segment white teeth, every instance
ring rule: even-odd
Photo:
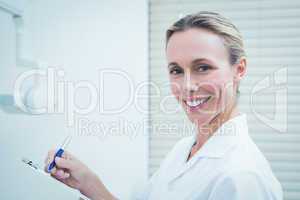
[[[203,99],[199,99],[190,101],[186,101],[187,105],[193,107],[197,106],[204,103],[208,98],[201,98]]]

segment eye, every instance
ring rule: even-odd
[[[169,73],[173,75],[177,75],[178,74],[183,73],[183,72],[182,68],[181,68],[177,66],[174,66],[170,68]]]
[[[196,71],[199,72],[204,72],[210,69],[212,69],[212,67],[208,65],[197,65],[195,68]]]

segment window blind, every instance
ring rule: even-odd
[[[285,200],[300,200],[300,136],[299,132],[300,126],[300,108],[298,104],[300,100],[300,10],[300,1],[293,0],[287,1],[257,1],[193,0],[150,0],[150,80],[158,87],[150,86],[150,92],[151,96],[150,105],[151,134],[150,139],[150,174],[154,173],[163,159],[177,141],[183,137],[193,134],[193,130],[184,113],[171,95],[168,83],[167,63],[165,57],[165,31],[171,24],[186,14],[197,12],[202,10],[215,11],[220,13],[232,20],[242,33],[246,49],[248,65],[247,75],[240,85],[241,94],[239,100],[241,111],[247,113],[249,126],[249,133],[269,161],[273,170],[283,187]]]

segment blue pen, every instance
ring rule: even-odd
[[[72,138],[71,134],[70,136],[69,134],[65,139],[64,141],[58,150],[55,154],[54,159],[50,164],[47,170],[48,170],[49,174],[51,170],[56,166],[55,159],[57,157],[62,157],[63,154],[66,148],[69,144]]]

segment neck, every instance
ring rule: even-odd
[[[200,149],[203,145],[214,133],[220,126],[230,119],[235,117],[235,116],[239,115],[239,110],[237,105],[235,104],[232,106],[228,108],[230,109],[225,110],[222,112],[218,114],[206,125],[200,127],[199,125],[197,128],[197,132],[198,130],[197,136],[196,143],[194,147],[194,151],[196,151]]]

